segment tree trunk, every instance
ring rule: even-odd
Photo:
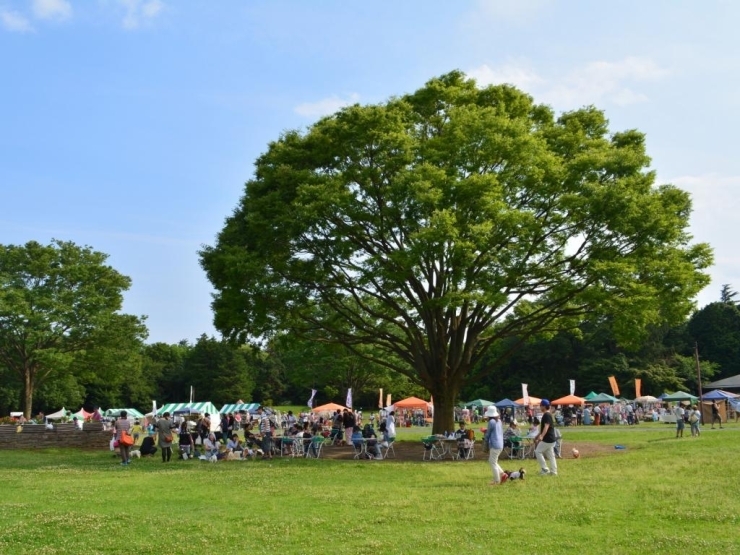
[[[455,431],[454,412],[454,408],[458,397],[461,384],[457,383],[451,384],[445,380],[446,383],[438,383],[430,386],[429,390],[433,397],[434,409],[432,434],[436,434],[449,433]]]
[[[26,367],[24,370],[23,399],[23,410],[26,420],[31,418],[34,385],[33,374],[33,368]]]

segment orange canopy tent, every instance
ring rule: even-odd
[[[540,404],[541,399],[536,397],[530,396],[528,397],[529,401],[529,406],[536,406]],[[515,401],[517,403],[521,405],[526,405],[524,398],[520,398]]]
[[[313,408],[312,412],[316,413],[323,412],[332,412],[338,410],[342,411],[347,407],[334,403],[329,403]]]
[[[568,395],[552,401],[551,402],[552,405],[582,405],[585,403],[585,399],[578,397],[574,395]]]
[[[395,409],[421,409],[428,410],[431,403],[422,399],[415,397],[410,397],[397,402],[393,405]]]

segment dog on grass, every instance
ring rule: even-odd
[[[512,471],[504,470],[504,472],[507,476],[507,480],[524,480],[525,478],[526,471],[523,467],[516,471]]]

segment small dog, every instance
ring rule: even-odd
[[[132,457],[136,457],[137,459],[141,458],[141,454],[140,450],[137,449],[135,450],[130,451],[130,456]]]
[[[504,472],[507,476],[507,480],[524,480],[525,478],[526,471],[523,467],[516,471],[512,471],[504,470]]]

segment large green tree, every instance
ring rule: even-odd
[[[30,416],[34,393],[42,384],[74,370],[74,362],[81,355],[109,345],[114,340],[106,330],[114,334],[122,330],[120,319],[128,320],[118,313],[121,307],[123,293],[130,285],[130,279],[106,264],[107,255],[73,243],[54,240],[48,246],[32,241],[20,246],[7,245],[0,246],[0,362],[17,375],[22,385],[22,404],[26,417]],[[139,321],[135,324],[123,327],[138,334],[143,331]]]
[[[634,130],[610,133],[604,113],[590,107],[559,115],[509,85],[479,88],[458,71],[431,80],[419,91],[378,105],[351,106],[319,121],[304,132],[288,131],[257,160],[254,178],[213,246],[202,249],[201,262],[217,292],[213,304],[216,326],[231,338],[241,340],[283,329],[342,343],[364,358],[407,375],[435,396],[435,431],[452,428],[453,405],[472,370],[492,345],[513,337],[512,350],[533,334],[574,327],[582,318],[610,314],[619,337],[634,340],[649,323],[681,321],[693,306],[692,298],[708,281],[702,270],[712,262],[708,245],[692,245],[687,230],[691,206],[688,194],[670,185],[656,186],[642,134]]]

